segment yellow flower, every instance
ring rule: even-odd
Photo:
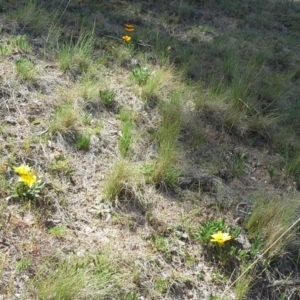
[[[18,173],[19,177],[19,181],[21,181],[25,183],[28,187],[32,187],[33,184],[36,183],[37,179],[36,174],[35,176],[32,170],[29,166],[26,165],[22,165],[18,167],[13,167],[16,173]]]
[[[227,241],[231,240],[232,238],[228,233],[224,233],[221,231],[219,231],[215,234],[211,235],[212,239],[209,241],[216,242],[220,245],[222,245]]]
[[[129,42],[131,39],[131,37],[126,35],[127,36],[123,36],[122,38],[125,42]]]
[[[129,32],[133,32],[134,30],[134,26],[130,24],[124,24],[125,28],[125,30]]]
[[[31,168],[29,166],[25,165],[22,164],[21,166],[17,167],[13,166],[15,167],[13,167],[16,173],[21,176],[21,175],[25,175],[32,172]]]
[[[19,181],[21,181],[25,183],[28,187],[32,187],[32,185],[36,183],[37,179],[37,177],[33,174],[26,174],[28,175],[23,175],[19,177]]]

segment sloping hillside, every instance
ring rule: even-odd
[[[219,0],[129,1],[44,1],[40,0],[22,1],[0,1],[0,299],[37,299],[41,300],[114,299],[131,300],[166,299],[294,299],[300,299],[299,276],[300,98],[299,63],[300,5],[298,1]]]

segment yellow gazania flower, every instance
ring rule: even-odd
[[[21,181],[25,183],[28,187],[32,187],[32,185],[36,183],[37,179],[37,178],[34,174],[30,173],[32,174],[23,175],[19,177],[19,181]]]
[[[32,170],[29,166],[25,165],[22,165],[18,167],[13,167],[15,171],[19,176],[19,181],[21,181],[25,183],[28,187],[32,187],[33,184],[36,183],[37,179],[36,174],[35,176]]]
[[[125,42],[129,42],[131,39],[131,37],[126,35],[127,36],[123,36],[122,38]]]
[[[18,175],[25,175],[32,172],[32,169],[28,166],[23,164],[18,167],[14,166],[13,168]]]
[[[212,239],[210,241],[218,243],[220,245],[222,245],[227,241],[231,240],[232,238],[228,233],[224,233],[221,231],[219,231],[215,234],[211,235]]]
[[[130,24],[124,24],[125,28],[125,30],[129,32],[133,32],[134,30],[134,26]]]

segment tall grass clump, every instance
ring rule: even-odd
[[[296,219],[295,210],[297,207],[297,202],[293,199],[288,199],[275,196],[270,198],[259,197],[257,198],[251,214],[249,218],[245,223],[245,227],[249,234],[249,239],[254,239],[259,236],[263,238],[263,250],[268,249],[289,227]],[[285,251],[294,249],[300,246],[298,234],[296,230],[291,230],[286,234],[269,249],[268,253],[269,257],[282,255]]]
[[[164,66],[154,70],[153,70],[144,85],[140,86],[139,90],[142,98],[146,103],[149,99],[149,101],[152,99],[158,99],[164,96],[164,94],[166,91],[168,92],[169,87],[173,85],[174,77],[174,76],[173,72],[171,68],[166,66]]]
[[[54,134],[59,133],[65,136],[67,135],[71,135],[75,133],[75,127],[78,122],[79,118],[79,113],[77,109],[70,103],[65,103],[67,104],[62,104],[57,107],[55,111],[54,115],[51,121],[50,120],[49,130],[51,134]]]
[[[117,298],[120,293],[120,287],[122,283],[122,276],[120,275],[120,271],[114,262],[105,254],[98,255],[81,258],[71,256],[61,262],[54,268],[46,263],[40,267],[40,269],[32,281],[34,293],[37,299],[46,300],[78,300],[99,299]]]
[[[126,109],[122,109],[119,114],[119,117],[122,123],[121,128],[121,134],[118,140],[118,144],[120,152],[123,157],[125,157],[130,154],[131,150],[132,150],[133,132],[134,122],[132,112]]]
[[[53,21],[54,17],[51,12],[47,11],[41,6],[37,0],[31,0],[27,1],[22,2],[24,3],[18,1],[15,6],[17,9],[12,12],[10,17],[18,23],[20,27],[26,28],[33,32],[34,34],[39,35],[47,32],[51,25]]]
[[[27,36],[25,35],[11,35],[4,38],[6,39],[1,40],[0,49],[0,54],[3,55],[10,55],[15,51],[21,52],[24,53],[31,53],[32,51],[32,46]]]
[[[133,165],[128,162],[124,160],[122,160],[115,163],[106,178],[103,188],[103,198],[111,201],[116,202],[121,199],[128,199],[130,200],[135,198],[139,193],[141,185],[141,179],[140,175]]]
[[[86,100],[90,102],[93,102],[97,100],[98,100],[99,103],[99,87],[100,89],[99,83],[96,79],[84,78],[80,84],[80,86],[79,87],[81,96]]]
[[[293,175],[296,183],[297,183],[298,186],[300,186],[300,146],[299,148],[293,149],[291,156],[288,160],[287,158],[286,169],[287,173]]]
[[[38,74],[37,70],[35,66],[30,60],[26,59],[20,59],[15,62],[15,64],[16,70],[19,77],[25,80],[31,81],[34,82],[37,80]]]
[[[254,276],[254,271],[251,269],[247,272],[243,274],[242,273],[246,268],[245,266],[241,268],[240,273],[242,274],[236,282],[234,289],[236,298],[237,300],[241,300],[245,299],[246,294],[247,295],[253,284]]]
[[[158,146],[158,159],[155,165],[154,171],[152,177],[153,182],[158,183],[163,183],[169,185],[175,184],[179,175],[179,171],[176,167],[176,163],[178,162],[179,152],[177,141],[181,127],[182,123],[181,110],[181,105],[182,101],[183,93],[178,91],[171,94],[169,101],[162,102],[160,106],[162,118],[160,126],[155,134],[155,140]]]
[[[92,55],[93,53],[95,40],[92,34],[81,33],[75,41],[72,39],[69,41],[64,43],[58,47],[57,54],[59,66],[61,70],[65,72],[69,72],[73,75],[79,75],[87,72],[89,68],[92,63]]]

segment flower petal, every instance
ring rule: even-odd
[[[24,175],[32,172],[31,168],[28,166],[23,164],[18,167],[15,166],[13,167],[16,173],[18,173],[20,175]]]

